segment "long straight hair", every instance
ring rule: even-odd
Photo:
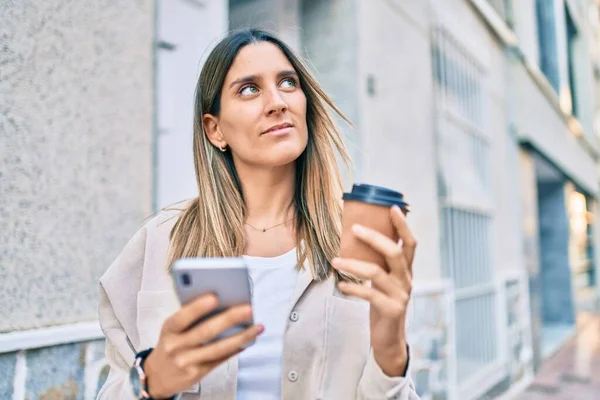
[[[329,263],[339,252],[340,242],[343,184],[336,158],[335,149],[348,170],[350,170],[350,160],[341,135],[328,111],[327,105],[336,112],[342,119],[351,124],[311,75],[303,62],[287,45],[268,32],[255,29],[249,29],[232,33],[218,43],[209,55],[203,67],[196,87],[194,119],[193,153],[199,196],[188,202],[171,231],[170,240],[169,268],[176,259],[192,257],[233,257],[243,255],[246,243],[244,225],[248,215],[241,183],[230,152],[221,152],[208,140],[203,128],[202,120],[203,114],[220,115],[221,94],[225,78],[237,55],[242,48],[253,43],[266,42],[276,45],[288,59],[299,76],[300,85],[307,99],[307,109],[306,114],[308,133],[307,147],[296,161],[295,191],[294,195],[297,260],[300,269],[308,259],[314,280],[325,280],[334,272],[336,279],[344,280],[353,278],[336,272]]]

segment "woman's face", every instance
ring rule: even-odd
[[[227,146],[232,153],[237,166],[241,163],[253,166],[264,166],[271,167],[285,165],[295,161],[306,148],[308,137],[306,119],[306,98],[301,88],[297,74],[289,61],[277,46],[266,41],[248,45],[240,50],[226,76],[222,90],[220,116],[204,115],[204,125],[208,136],[212,143],[218,147]]]

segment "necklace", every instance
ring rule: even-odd
[[[285,224],[293,220],[293,218],[273,226],[259,229],[253,226],[248,223],[244,223],[255,230],[263,232],[263,233],[266,232],[266,231],[274,228]]]

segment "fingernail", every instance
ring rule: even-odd
[[[338,284],[338,288],[341,290],[344,290],[344,288],[347,288],[347,283],[343,282],[339,282]]]
[[[208,307],[216,307],[218,304],[218,300],[217,296],[213,294],[208,294],[205,300],[205,301]]]
[[[398,205],[394,205],[391,207],[395,210],[394,211],[398,212],[402,212],[400,207]]]
[[[332,259],[332,264],[337,264],[342,260],[338,257],[336,257]]]
[[[261,334],[265,331],[265,327],[262,325],[258,325],[257,330],[257,334]]]

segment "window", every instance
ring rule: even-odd
[[[536,0],[536,13],[538,33],[539,51],[539,64],[542,71],[547,78],[551,85],[558,94],[560,84],[557,49],[556,26],[556,15],[553,1],[543,0]]]
[[[577,117],[579,116],[579,109],[577,95],[575,73],[576,75],[575,66],[575,44],[578,38],[578,33],[577,28],[568,7],[565,5],[566,24],[567,36],[567,52],[569,72],[569,83],[571,99],[572,114]]]
[[[484,385],[494,385],[499,356],[497,329],[497,299],[492,262],[491,233],[493,218],[491,210],[490,143],[485,109],[490,97],[485,88],[486,73],[474,55],[467,50],[450,32],[441,27],[436,29],[433,47],[434,74],[437,117],[438,158],[440,166],[438,176],[438,193],[440,202],[442,238],[440,243],[443,275],[453,282],[455,299],[456,353],[456,369],[460,398],[471,398],[469,394],[481,390],[480,382],[483,376],[492,378]]]

